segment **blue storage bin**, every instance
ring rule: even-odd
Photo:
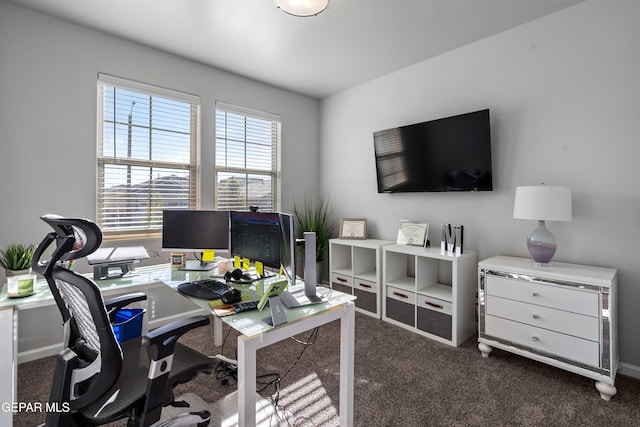
[[[124,308],[119,310],[116,314],[113,326],[114,334],[119,344],[140,336],[142,332],[142,326],[144,311],[142,308]]]

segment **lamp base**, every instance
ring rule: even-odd
[[[557,245],[555,237],[546,227],[544,220],[539,220],[538,225],[528,237],[527,240],[527,248],[534,261],[539,264],[546,264],[550,262],[554,255],[557,249]]]

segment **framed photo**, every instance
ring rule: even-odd
[[[424,247],[426,245],[429,227],[429,222],[423,223],[418,223],[407,221],[401,221],[396,244],[404,244]]]
[[[181,268],[185,267],[185,255],[182,253],[171,253],[170,257],[171,263],[171,267],[176,268]]]
[[[341,219],[340,232],[339,237],[342,239],[367,239],[367,219],[361,218],[355,218],[351,219]]]

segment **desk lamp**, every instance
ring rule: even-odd
[[[527,247],[535,263],[541,265],[549,263],[556,251],[557,245],[555,237],[547,228],[545,224],[546,220],[559,221],[570,221],[572,218],[571,189],[567,187],[539,185],[541,186],[520,186],[516,188],[513,217],[519,219],[538,220],[538,225],[527,238]]]

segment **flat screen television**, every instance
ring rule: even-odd
[[[378,193],[415,192],[480,191],[492,191],[492,176],[490,118],[489,109],[400,127],[373,132],[378,189]]]

